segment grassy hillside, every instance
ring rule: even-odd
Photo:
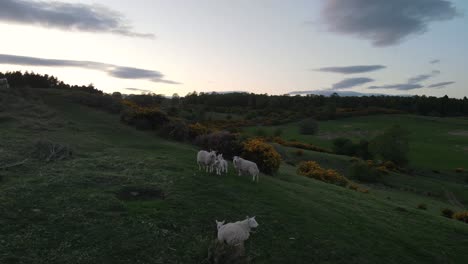
[[[436,189],[437,182],[425,182],[423,177],[406,178],[401,174],[387,180],[396,186],[373,186],[368,195],[295,175],[295,167],[284,164],[276,177],[261,176],[259,184],[253,184],[249,178],[234,176],[231,165],[229,175],[221,177],[199,172],[195,162],[196,149],[192,146],[159,139],[151,132],[142,132],[120,124],[117,116],[68,102],[61,93],[41,91],[42,99],[33,94],[28,101],[23,101],[17,96],[8,95],[16,104],[3,107],[0,112],[0,166],[26,160],[24,164],[0,171],[0,263],[206,263],[207,251],[215,236],[215,219],[233,221],[241,220],[247,215],[256,215],[260,226],[247,242],[247,249],[254,263],[463,263],[467,262],[468,225],[439,215],[442,207],[457,209],[443,197],[429,197],[416,192],[402,190],[398,186],[423,183]],[[72,159],[47,163],[31,157],[35,143],[39,138],[70,145],[75,150]],[[345,164],[345,158],[307,151],[309,156],[331,161],[329,165]],[[418,203],[427,203],[428,210],[415,209]],[[459,184],[460,192],[468,191]]]
[[[299,131],[299,127],[298,123],[294,123],[286,125],[274,127],[266,127],[262,128],[270,135],[278,128],[282,129],[284,138],[290,140],[294,139],[300,141],[309,143],[328,148],[332,148],[332,140],[338,137],[347,137],[355,140],[372,138],[394,124],[399,124],[410,131],[410,150],[409,157],[411,166],[434,169],[438,169],[453,170],[458,167],[466,167],[468,163],[468,119],[464,118],[442,118],[406,115],[382,115],[380,116],[374,116],[358,117],[326,121],[319,122],[319,133],[313,136],[301,135]],[[251,127],[244,130],[250,134],[255,134],[259,127]]]

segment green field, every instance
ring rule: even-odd
[[[282,137],[288,140],[295,140],[308,143],[327,148],[331,148],[333,139],[339,137],[346,137],[354,140],[365,139],[370,139],[392,125],[397,124],[407,129],[410,133],[410,152],[409,154],[410,166],[431,169],[453,170],[459,167],[468,167],[468,118],[445,118],[429,117],[409,115],[381,115],[375,116],[358,117],[319,122],[319,131],[317,135],[312,136],[300,134],[299,124],[297,123],[273,127],[262,127],[268,135],[273,135],[274,130],[280,128],[283,132]],[[251,127],[244,129],[247,134],[255,135],[260,127]]]
[[[18,100],[17,104],[2,107],[0,114],[0,166],[26,160],[22,165],[0,170],[0,263],[208,263],[207,257],[208,249],[216,236],[215,219],[233,221],[241,220],[247,215],[256,215],[260,226],[247,242],[247,252],[255,263],[467,263],[468,225],[439,215],[441,208],[461,210],[443,195],[447,192],[455,195],[461,203],[468,203],[468,190],[461,179],[454,176],[393,174],[385,176],[385,184],[367,186],[371,193],[365,194],[295,175],[295,167],[283,164],[276,177],[261,175],[259,184],[252,183],[248,177],[235,176],[230,165],[230,175],[220,177],[199,172],[195,160],[197,149],[190,145],[168,141],[157,137],[154,132],[143,132],[121,124],[118,116],[68,102],[61,93],[41,91],[42,99],[34,97],[27,102],[11,95],[11,100]],[[426,135],[441,134],[439,139],[433,138],[435,146],[423,142],[413,146],[435,151],[434,155],[451,155],[445,142],[452,142],[442,133],[462,129],[467,120],[452,119],[432,121],[413,117],[394,116],[351,119],[321,123],[321,131],[339,131],[344,124],[354,128],[379,130],[376,124],[368,124],[369,120],[379,120],[380,124],[390,124],[382,120],[406,120],[407,124],[422,123],[417,130]],[[47,163],[30,157],[35,143],[39,138],[71,145],[75,153],[72,159]],[[319,160],[325,166],[346,170],[349,165],[347,157],[306,151],[303,158]],[[132,197],[131,192],[141,192],[150,189],[155,194],[147,197]],[[284,132],[287,137],[300,139],[292,127]],[[307,141],[327,146],[327,142],[311,136]],[[421,210],[416,208],[419,203],[425,203],[429,209]],[[434,125],[431,131],[425,131],[431,122],[443,125]],[[444,160],[444,166],[450,169],[453,164]],[[430,196],[423,194],[429,191],[435,194]],[[293,149],[284,149],[292,155]]]

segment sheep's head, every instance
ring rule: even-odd
[[[234,156],[233,159],[233,163],[234,167],[236,167],[238,162],[239,158],[238,156]]]
[[[210,153],[209,151],[209,159],[211,162],[215,162],[216,160],[216,153],[215,151],[211,151]]]
[[[255,219],[255,216],[250,218],[248,217],[247,216],[249,227],[251,228],[255,228],[259,226],[259,225]]]
[[[219,221],[215,220],[217,227],[218,231],[225,223],[225,220],[221,221]]]

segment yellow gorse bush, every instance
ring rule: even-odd
[[[243,143],[243,151],[242,156],[247,159],[255,162],[263,173],[269,174],[273,174],[279,169],[281,161],[281,156],[272,146],[261,139],[255,138],[256,139],[251,139]]]
[[[340,174],[336,171],[331,169],[325,169],[320,166],[316,161],[312,161],[301,162],[298,168],[297,173],[304,176],[326,182],[336,184],[341,186],[345,186],[349,183],[348,179]]]

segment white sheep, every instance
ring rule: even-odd
[[[219,221],[215,220],[217,226],[217,230],[218,230],[225,224],[225,220],[221,221]]]
[[[213,166],[215,162],[216,158],[216,152],[212,151],[209,152],[204,150],[200,150],[197,155],[197,163],[199,166],[199,170],[200,170],[205,167],[205,171],[208,172],[208,171],[212,172]]]
[[[217,155],[216,162],[215,160],[214,166],[216,170],[216,174],[219,175],[220,175],[223,173],[228,173],[228,164],[226,160],[225,161],[222,154],[218,154],[220,155]]]
[[[236,170],[239,176],[240,176],[245,173],[247,173],[251,176],[253,181],[259,181],[259,170],[257,165],[253,162],[242,158],[237,156],[236,155],[233,159],[233,163]]]
[[[243,246],[244,242],[249,238],[250,234],[252,228],[256,228],[259,224],[255,221],[255,216],[250,218],[247,215],[247,219],[233,223],[224,224],[224,221],[220,222],[216,221],[218,230],[218,241],[222,243],[226,243],[232,246],[236,246],[240,245]]]

